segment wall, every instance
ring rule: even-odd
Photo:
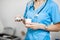
[[[0,18],[2,22],[4,27],[11,27],[16,28],[17,32],[16,31],[16,35],[21,36],[21,33],[20,35],[21,30],[26,31],[26,29],[23,24],[19,23],[14,21],[14,17],[17,15],[23,16],[23,14],[25,9],[26,3],[29,1],[27,0],[0,0]],[[56,33],[51,33],[52,37],[52,38],[50,39],[55,40],[53,39],[57,37],[60,38],[59,33],[60,35],[60,32]],[[60,1],[60,0],[54,0],[59,6],[60,7],[59,3]],[[57,34],[58,34],[58,35],[57,36]]]
[[[4,28],[4,27],[2,23],[0,18],[0,33],[2,33]]]
[[[17,32],[16,31],[16,35],[20,36],[20,31],[22,30],[26,31],[26,29],[23,24],[19,23],[14,21],[14,17],[17,15],[18,15],[22,16],[24,12],[27,1],[28,0],[24,1],[26,0],[0,0],[0,17],[2,22],[5,28],[6,27],[11,27],[16,28]]]

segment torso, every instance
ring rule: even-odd
[[[38,10],[39,11],[40,9],[41,8],[37,8],[41,6],[41,4],[37,4],[39,5],[36,4],[38,3],[34,4],[36,6],[34,6],[36,11],[35,11],[33,10],[33,6],[31,7],[29,7],[29,9],[27,13],[27,17],[33,20],[32,21],[32,22],[36,22],[45,24],[46,25],[50,25],[51,21],[50,17],[48,13],[50,12],[51,7],[50,7],[48,2],[47,6],[44,7],[44,10],[41,11],[37,17],[35,17],[35,13],[36,15]],[[50,40],[50,36],[48,35],[50,35],[49,31],[41,30],[43,29],[35,30],[28,28],[27,35],[26,36],[26,40]],[[43,4],[44,3],[43,1],[42,5]],[[43,7],[44,6],[42,6],[42,7]],[[48,6],[49,6],[49,7],[48,8]],[[48,11],[48,9],[49,9],[49,10]],[[37,10],[36,10],[36,9],[37,9]]]

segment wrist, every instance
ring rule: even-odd
[[[47,30],[48,27],[44,24],[41,25],[43,25],[42,29]]]
[[[46,25],[44,29],[47,30],[48,27]]]
[[[47,28],[48,27],[44,24],[40,24],[39,30],[40,29],[46,30]]]

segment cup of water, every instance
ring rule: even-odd
[[[26,19],[25,20],[26,23],[31,23],[32,20],[28,18]]]

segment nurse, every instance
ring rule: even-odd
[[[27,28],[27,32],[26,35],[25,40],[50,40],[50,33],[51,31],[56,32],[60,31],[60,14],[59,9],[56,3],[51,0],[31,0],[31,1],[27,3],[26,10],[25,11],[24,18],[19,21],[22,21],[24,23]],[[31,21],[32,22],[27,22],[26,24],[25,19],[30,19]],[[50,24],[53,23],[53,25]]]

